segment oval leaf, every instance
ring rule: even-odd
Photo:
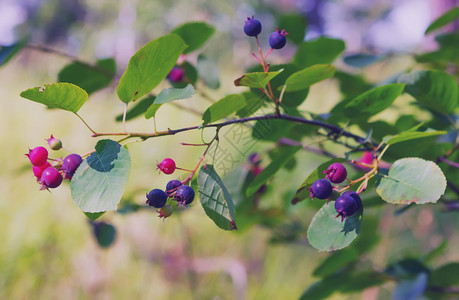
[[[248,73],[240,77],[234,81],[235,86],[244,86],[254,88],[264,88],[268,83],[268,82],[284,70],[282,68],[281,70],[272,72],[260,72]]]
[[[387,144],[387,145],[391,145],[408,140],[421,138],[439,135],[443,135],[448,133],[445,131],[440,131],[430,130],[432,131],[427,131],[403,132],[399,134],[395,135],[387,136],[383,138],[383,142]]]
[[[177,61],[180,55],[187,46],[181,37],[171,34],[159,38],[148,43],[139,50],[131,57],[126,70],[120,80],[117,91],[120,99],[126,103],[140,98],[156,87],[168,74]]]
[[[116,69],[116,63],[114,59],[109,58],[109,59],[98,60],[95,66],[90,65],[78,62],[75,62],[67,65],[58,73],[58,82],[66,82],[74,84],[82,88],[89,94],[104,88],[110,84],[115,75]]]
[[[345,48],[345,44],[343,40],[321,37],[311,41],[303,42],[299,47],[293,59],[293,63],[303,68],[311,66],[317,64],[327,64],[332,63],[335,59]]]
[[[406,204],[414,202],[418,204],[431,203],[435,203],[445,191],[446,187],[446,179],[440,168],[433,161],[427,161],[420,158],[404,158],[394,162],[389,171],[388,175],[382,178],[376,190],[383,200],[390,203],[397,204]]]
[[[175,34],[181,37],[185,42],[188,46],[183,53],[186,54],[191,52],[199,48],[213,35],[215,31],[214,27],[206,23],[202,22],[190,22],[182,25],[174,29],[171,33]]]
[[[116,230],[114,226],[110,224],[103,222],[93,222],[92,224],[93,228],[93,232],[100,247],[105,248],[107,248],[111,246],[115,240],[116,236]]]
[[[356,117],[358,114],[367,117],[374,115],[384,110],[390,106],[394,102],[397,97],[401,95],[404,89],[405,85],[403,84],[391,84],[387,85],[378,87],[366,92],[355,98],[351,101],[345,106],[346,110],[345,112],[347,116],[351,117]]]
[[[397,82],[406,83],[405,91],[415,98],[418,101],[424,104],[430,108],[438,112],[447,114],[455,110],[459,96],[458,86],[454,77],[446,73],[439,71],[416,70],[408,74],[401,75]]]
[[[219,227],[225,230],[232,230],[236,229],[234,207],[231,197],[229,193],[212,165],[209,164],[205,167],[201,167],[198,177],[199,195],[200,202],[209,218]]]
[[[116,142],[111,140],[100,140],[95,147],[95,152],[85,159],[79,167],[72,178],[70,186],[72,198],[74,201],[83,212],[101,212],[111,210],[116,210],[117,206],[121,199],[127,182],[130,169],[131,159],[128,150]]]
[[[37,87],[23,91],[20,96],[29,100],[44,104],[51,108],[57,108],[77,113],[80,108],[81,108],[88,98],[88,93],[76,85],[69,83],[56,83],[50,85],[46,83],[45,88]]]
[[[217,121],[224,118],[241,109],[247,105],[246,100],[245,102],[245,97],[239,94],[232,94],[223,98],[216,102],[206,109],[204,113],[202,118],[204,122],[203,125]]]
[[[348,55],[343,58],[344,63],[357,68],[363,68],[367,66],[377,62],[381,60],[382,58],[381,56],[372,54],[358,53],[359,54]]]
[[[265,168],[258,174],[248,187],[245,195],[250,196],[256,193],[262,185],[275,175],[275,173],[295,155],[303,147],[299,146],[291,146],[293,147],[288,147],[283,150],[282,153],[279,153],[276,159],[275,159]]]
[[[168,88],[161,91],[156,97],[154,104],[162,104],[176,100],[186,99],[191,97],[191,96],[195,94],[195,91],[193,85],[189,84],[186,87],[182,88]]]
[[[220,86],[219,75],[219,71],[217,66],[213,61],[209,59],[205,56],[200,54],[197,59],[197,68],[199,76],[200,79],[203,80],[206,86],[212,89],[218,89]]]
[[[458,18],[459,18],[459,7],[454,7],[454,8],[448,11],[432,22],[428,27],[425,32],[425,34],[427,34],[448,24]]]
[[[307,88],[313,84],[329,78],[333,76],[335,72],[335,67],[329,64],[327,65],[315,65],[305,69],[297,72],[288,77],[285,83],[287,86],[285,91],[289,92],[302,90]],[[283,87],[279,87],[280,91]]]
[[[334,207],[334,202],[330,202],[323,205],[321,209],[315,214],[309,227],[307,234],[309,243],[315,248],[320,251],[332,251],[341,249],[349,245],[359,234],[363,215],[361,210],[357,212],[353,215],[347,218],[342,222],[340,217],[336,218],[337,213]]]

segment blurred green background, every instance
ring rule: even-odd
[[[107,213],[100,219],[114,225],[117,231],[116,240],[110,248],[103,249],[98,246],[88,220],[71,199],[68,183],[51,192],[40,191],[25,154],[29,148],[45,144],[51,133],[63,141],[64,147],[78,153],[86,153],[97,143],[85,126],[72,114],[61,111],[48,110],[41,105],[21,99],[18,94],[27,88],[55,82],[59,71],[70,60],[56,55],[27,49],[0,70],[0,88],[3,96],[0,102],[1,149],[0,188],[0,299],[296,299],[315,279],[311,273],[327,255],[311,248],[306,239],[306,229],[316,208],[306,203],[291,206],[290,198],[306,176],[326,158],[305,151],[297,155],[297,166],[292,170],[283,170],[275,177],[261,201],[263,207],[283,207],[289,217],[272,229],[256,226],[241,232],[223,232],[209,220],[197,201],[189,208],[163,221],[151,209],[129,214]],[[243,35],[242,28],[245,18],[254,14],[263,20],[266,29],[262,36],[265,40],[279,15],[293,13],[302,14],[309,23],[306,38],[326,34],[346,40],[348,52],[365,48],[387,46],[388,50],[401,51],[380,37],[381,26],[393,34],[397,31],[396,12],[403,15],[403,8],[414,1],[338,1],[160,1],[128,0],[112,1],[5,1],[0,4],[2,44],[7,44],[26,34],[31,36],[31,43],[49,46],[93,63],[97,58],[114,57],[118,64],[118,73],[122,73],[130,56],[145,43],[168,32],[181,23],[196,20],[205,21],[216,27],[217,32],[201,51],[218,63],[222,88],[207,92],[214,100],[241,89],[233,86],[233,81],[255,62],[250,54],[255,44]],[[368,234],[379,238],[380,243],[361,261],[382,270],[387,263],[408,255],[422,255],[448,239],[450,246],[436,263],[459,259],[459,254],[452,250],[459,242],[457,217],[431,205],[412,208],[401,217],[394,216],[395,207],[387,205],[368,211]],[[199,131],[129,144],[132,166],[124,200],[143,205],[146,191],[163,187],[173,176],[159,175],[155,168],[155,162],[171,156],[182,168],[193,168],[203,149],[180,146],[181,142],[195,143],[201,140]],[[98,131],[119,131],[121,126],[113,120],[123,109],[116,95],[116,84],[94,94],[80,112],[87,122]],[[265,166],[269,160],[266,151],[274,146],[258,140],[245,147],[235,146],[233,129],[226,127],[220,147],[226,161],[221,173],[244,164],[249,153],[259,151]],[[428,23],[448,7],[448,2],[417,1],[416,27],[407,33],[412,39],[403,46],[406,51],[433,47],[431,41],[420,36]],[[314,86],[302,108],[314,113],[327,113],[340,99],[338,81],[331,79]],[[171,104],[163,107],[156,121],[159,130],[200,124],[201,117]],[[364,75],[372,82],[378,82],[411,64],[412,60],[402,57],[364,69]],[[338,299],[387,299],[395,284],[387,284],[379,289],[369,289],[360,294],[334,296]],[[153,131],[153,123],[140,118],[128,123],[128,131]],[[202,112],[209,104],[205,98],[195,96],[180,105]],[[295,51],[292,46],[270,56],[270,61],[277,63],[288,61]],[[341,157],[346,149],[334,146],[334,153]],[[309,140],[308,145],[314,146],[319,140]],[[411,15],[406,14],[406,22],[410,22]],[[286,239],[276,243],[274,237]],[[390,113],[383,118],[391,121]],[[63,151],[52,156],[66,155]],[[156,90],[169,86],[165,83]],[[242,137],[249,138],[246,130]],[[288,238],[292,231],[296,236]]]

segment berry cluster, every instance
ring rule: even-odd
[[[340,163],[333,163],[322,173],[326,173],[325,179],[319,179],[314,182],[309,190],[310,190],[310,198],[329,199],[332,194],[334,188],[331,183],[339,184],[346,180],[347,176],[347,169]],[[346,218],[353,215],[363,207],[361,199],[358,193],[353,191],[345,191],[335,200],[335,209],[338,214],[336,217],[342,216],[341,217],[342,222]]]
[[[182,205],[186,206],[192,203],[194,199],[195,195],[194,189],[187,185],[183,185],[185,183],[175,179],[167,183],[165,191],[158,189],[154,189],[149,192],[146,196],[147,199],[145,203],[152,207],[158,208],[157,212],[159,213],[159,218],[166,218],[170,216],[173,211],[173,207],[169,204],[167,204],[169,198],[173,201],[175,201],[177,205]],[[170,158],[167,158],[157,164],[157,168],[162,172],[168,175],[172,174],[177,168],[174,160]]]
[[[284,30],[280,30],[277,26],[275,30],[270,36],[269,39],[269,44],[272,49],[280,49],[284,47],[286,43],[286,36],[288,33]],[[256,19],[252,16],[252,18],[248,17],[246,21],[244,26],[244,30],[245,34],[252,37],[256,37],[260,34],[262,30],[262,26],[260,21]]]
[[[61,185],[63,178],[67,179],[71,179],[77,169],[83,160],[81,156],[77,154],[71,154],[63,158],[49,159],[47,148],[39,146],[29,150],[30,153],[26,154],[33,166],[33,172],[39,184],[41,190],[52,188],[56,188]],[[58,150],[62,148],[62,142],[52,136],[47,140],[49,147],[53,150]]]

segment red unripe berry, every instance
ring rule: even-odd
[[[47,167],[43,172],[41,178],[41,189],[54,188],[58,187],[61,184],[63,179],[61,174],[60,174],[58,170],[53,167]]]
[[[176,165],[173,159],[169,158],[166,158],[161,162],[157,164],[157,168],[164,173],[169,175],[170,174],[174,173],[175,169],[176,169]]]
[[[46,149],[46,148],[39,146],[41,147],[36,147],[30,150],[29,148],[29,154],[26,154],[30,160],[33,166],[40,166],[44,165],[47,161],[48,156],[48,152]]]
[[[62,148],[62,144],[61,140],[58,139],[53,137],[53,135],[50,135],[52,136],[48,139],[47,140],[49,147],[53,150],[58,150]]]
[[[52,166],[51,165],[49,162],[46,162],[44,165],[40,166],[33,166],[33,172],[34,174],[37,178],[37,180],[41,179],[42,174],[45,169]]]
[[[333,183],[340,183],[344,181],[346,179],[347,175],[347,171],[345,167],[340,163],[334,163],[329,166],[327,170],[323,172],[323,173],[327,174],[325,178],[327,178]]]

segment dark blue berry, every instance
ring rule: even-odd
[[[194,190],[189,186],[185,185],[182,185],[177,189],[175,197],[179,204],[187,205],[191,203],[194,200],[195,194]]]
[[[275,31],[270,35],[269,40],[270,47],[273,49],[280,49],[284,47],[286,43],[286,37],[284,37],[288,34],[283,30],[276,29],[276,31]]]
[[[349,191],[342,193],[342,196],[347,195],[345,196],[350,196],[355,199],[355,200],[357,204],[357,210],[359,210],[363,207],[361,198],[360,198],[359,194],[353,191],[349,192]]]
[[[172,180],[168,182],[166,186],[166,190],[165,192],[168,197],[172,195],[171,194],[175,193],[176,189],[182,185],[181,181],[177,180]]]
[[[167,196],[165,192],[160,189],[153,189],[146,195],[147,199],[146,203],[150,206],[152,206],[156,208],[160,208],[164,206],[166,204],[167,200]]]
[[[251,36],[256,36],[261,33],[262,27],[261,22],[257,20],[252,17],[253,18],[248,17],[245,23],[244,27],[244,31],[246,35]]]
[[[72,177],[77,169],[83,161],[81,156],[77,154],[71,154],[64,158],[63,162],[62,169],[65,173],[67,175],[70,177]]]
[[[358,205],[356,200],[352,196],[348,195],[344,195],[344,192],[343,195],[342,195],[336,199],[335,204],[335,209],[338,214],[336,217],[341,216],[342,220],[342,221],[346,218],[353,215],[358,209]]]
[[[324,179],[317,179],[313,184],[310,189],[311,193],[310,194],[311,197],[315,197],[319,199],[326,199],[330,197],[332,193],[332,189],[333,189],[331,184],[328,180]]]

